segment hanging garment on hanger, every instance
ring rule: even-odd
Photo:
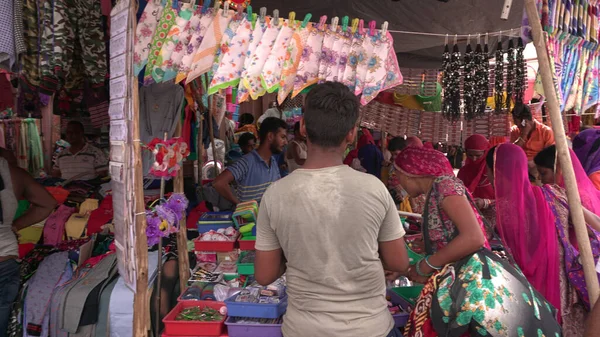
[[[273,45],[270,53],[260,75],[262,84],[261,91],[256,95],[261,96],[267,92],[272,93],[278,90],[282,72],[289,43],[294,33],[294,29],[291,27],[291,23],[287,20],[280,25],[281,27],[278,35]]]
[[[282,105],[285,100],[293,90],[298,69],[309,34],[309,33],[312,28],[312,24],[310,24],[306,27],[298,26],[293,34],[288,46],[281,74],[280,83],[279,82],[278,101]]]
[[[184,54],[181,61],[176,78],[175,83],[178,83],[186,79],[187,75],[191,70],[193,59],[201,44],[205,36],[215,17],[213,14],[213,9],[209,8],[206,13],[202,14],[199,25],[191,28],[194,30],[191,38],[186,48],[184,48]]]
[[[223,10],[219,10],[205,34],[203,40],[193,58],[190,71],[187,75],[187,82],[190,82],[206,73],[211,69],[214,59],[215,54],[223,37],[223,35],[233,17],[234,13],[233,10],[223,14]]]
[[[245,73],[247,73],[247,69],[249,69],[252,62],[252,57],[255,53],[258,47],[267,28],[267,23],[260,20],[256,22],[246,56],[244,61],[244,65],[242,73],[240,77],[240,81],[238,86],[237,101],[237,105],[249,99],[249,91],[245,86],[242,79],[243,79]]]
[[[163,81],[166,82],[175,79],[181,65],[187,47],[191,40],[193,35],[197,28],[201,26],[202,12],[201,13],[202,7],[198,7],[191,17],[184,28],[174,49],[171,54],[170,61],[165,64],[164,61],[160,69],[164,72]]]
[[[221,49],[225,49],[220,63],[209,86],[208,93],[210,95],[215,93],[222,89],[238,86],[247,56],[253,32],[252,23],[246,20],[243,20],[229,44]],[[259,31],[263,32],[259,27]]]
[[[241,24],[247,20],[243,18],[241,19],[233,19],[229,24],[225,31],[216,51],[211,69],[208,73],[209,77],[209,82],[212,82],[215,72],[216,74],[223,58],[225,52],[230,48],[232,40]]]
[[[305,89],[318,82],[320,56],[322,49],[324,36],[322,31],[317,27],[313,27],[310,31],[302,55],[298,68],[292,98],[296,96]]]
[[[262,82],[261,75],[263,69],[269,57],[280,31],[280,26],[276,26],[274,22],[271,21],[266,23],[267,27],[253,55],[250,56],[250,61],[249,68],[246,69],[242,75],[242,83],[252,99],[256,100],[266,92]]]
[[[161,19],[164,8],[161,1],[150,0],[147,3],[143,13],[140,18],[137,24],[134,46],[134,74],[137,76],[148,62],[148,58],[154,36],[158,25]]]
[[[37,0],[21,0],[15,1],[15,5],[20,1],[22,1],[23,18],[23,27],[26,51],[22,56],[22,61],[21,59],[23,74],[21,81],[27,82],[31,83],[32,87],[37,87],[39,84],[39,64],[38,59],[40,52],[40,45],[38,45],[38,35],[39,31],[38,22],[38,13]]]
[[[156,84],[163,81],[165,73],[165,69],[171,64],[171,58],[175,48],[184,34],[185,28],[192,16],[192,10],[189,3],[184,5],[179,12],[174,24],[171,27],[157,57],[155,66],[152,72],[152,77]]]
[[[171,28],[175,24],[177,16],[177,10],[172,8],[172,0],[167,0],[159,23],[153,36],[144,75],[144,85],[146,86],[154,83],[154,79],[152,77],[152,73],[155,67],[158,66],[156,62],[157,61],[161,50]]]

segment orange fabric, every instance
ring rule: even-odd
[[[590,175],[589,176],[590,179],[596,188],[596,189],[600,190],[600,171],[596,172],[595,172]]]
[[[555,144],[554,136],[551,128],[534,120],[536,126],[523,148],[527,156],[528,160],[532,160],[540,151],[549,146]],[[520,136],[520,132],[519,128],[514,124],[511,129],[511,133],[510,140],[513,144]]]

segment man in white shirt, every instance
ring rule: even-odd
[[[269,284],[286,272],[287,280],[288,306],[282,329],[284,337],[327,336],[358,336],[381,337],[400,335],[387,308],[384,270],[406,272],[409,265],[403,237],[404,232],[393,200],[383,183],[374,176],[359,172],[343,164],[343,152],[356,136],[359,111],[359,101],[347,87],[339,83],[328,82],[317,86],[308,94],[300,133],[307,135],[308,155],[304,166],[268,188],[263,197],[257,223],[255,278],[261,285]]]

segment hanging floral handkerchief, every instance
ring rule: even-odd
[[[279,83],[281,78],[281,74],[285,60],[288,45],[294,33],[294,30],[288,20],[281,24],[281,28],[270,54],[262,70],[261,78],[263,84],[262,88],[268,92],[272,93],[279,89]],[[264,96],[264,92],[258,94]]]
[[[236,33],[238,28],[241,26],[242,22],[246,22],[246,17],[241,19],[236,19],[231,21],[228,26],[223,35],[223,37],[218,48],[217,49],[211,69],[209,73],[209,79],[212,83],[212,78],[217,71],[223,57],[224,51],[228,49],[230,44]]]
[[[193,32],[190,41],[184,51],[183,55],[177,76],[175,82],[178,83],[184,80],[191,69],[192,62],[195,55],[208,29],[211,25],[214,19],[213,9],[209,8],[206,13],[202,14],[199,25],[192,28]]]
[[[307,27],[303,28],[301,26],[296,29],[288,45],[279,85],[278,97],[278,101],[281,105],[284,101],[293,90],[299,64],[303,53],[305,43],[306,44],[309,34],[312,29],[312,24],[309,24]]]
[[[574,111],[578,115],[582,113],[583,100],[584,90],[584,76],[587,72],[587,70],[590,65],[588,62],[589,60],[590,50],[584,46],[580,46],[581,52],[579,59],[579,63],[574,85],[573,85],[571,94],[567,103],[567,108],[571,107]]]
[[[163,45],[171,28],[175,23],[177,16],[177,12],[172,7],[172,0],[168,0],[163,11],[162,16],[152,41],[152,45],[148,55],[148,62],[146,66],[144,78],[144,85],[152,84],[153,80],[151,75]]]
[[[152,46],[152,41],[157,27],[162,16],[163,8],[160,1],[149,1],[146,6],[137,24],[134,46],[134,73],[136,77],[148,62],[148,55]]]
[[[354,41],[353,36],[350,32],[343,32],[341,41],[342,45],[339,54],[339,59],[337,63],[337,69],[334,73],[334,81],[343,82],[344,75],[350,54],[352,46]]]
[[[317,27],[315,27],[310,32],[303,50],[297,73],[295,80],[292,98],[298,95],[301,91],[318,82],[319,67],[324,37],[323,31]]]
[[[366,105],[378,95],[382,91],[396,86],[402,84],[402,75],[399,68],[396,55],[393,46],[393,38],[388,31],[384,37],[378,37],[373,52],[369,58],[367,64],[367,72],[364,83],[364,87],[362,91],[361,104]]]
[[[329,55],[330,62],[328,63],[323,71],[323,75],[319,74],[323,81],[338,81],[338,71],[340,59],[343,47],[347,39],[347,35],[340,30],[342,29],[338,29],[338,31],[334,33],[334,40],[331,48],[329,52],[330,56]]]
[[[348,86],[351,91],[354,91],[356,87],[356,83],[357,69],[359,62],[359,55],[363,49],[363,44],[365,39],[365,35],[358,32],[354,35],[353,39],[343,77],[341,82],[347,86]]]
[[[186,25],[190,20],[193,13],[189,4],[184,4],[178,15],[165,40],[156,61],[156,65],[152,73],[152,77],[157,84],[163,81],[164,74],[166,69],[172,67],[171,57],[179,41],[184,34]]]
[[[226,14],[221,10],[219,10],[207,31],[198,50],[194,56],[192,62],[191,70],[187,77],[187,82],[190,82],[202,75],[206,73],[211,69],[214,59],[215,54],[220,45],[224,33],[233,17],[234,11],[229,10]]]
[[[331,76],[330,71],[336,61],[336,57],[334,54],[333,46],[336,40],[339,40],[339,35],[334,31],[330,29],[325,29],[321,55],[319,65],[318,82],[325,82],[328,76]]]
[[[254,55],[267,27],[267,25],[258,21],[255,25],[248,48],[246,52],[242,74],[240,76],[240,82],[238,87],[237,102],[238,104],[245,101],[249,100],[249,92],[241,79],[243,78],[252,61],[252,55]]]
[[[583,111],[586,111],[598,103],[599,92],[598,81],[598,73],[599,69],[598,58],[598,51],[593,51],[590,56],[591,64],[591,69],[588,69],[588,76],[586,76],[586,87],[583,106]]]
[[[369,62],[373,60],[372,58],[374,49],[377,44],[381,44],[381,39],[376,35],[372,36],[367,33],[363,42],[362,48],[360,48],[357,55],[358,61],[355,84],[354,92],[357,96],[361,94],[363,89],[367,74],[370,70],[370,66]]]
[[[247,90],[252,99],[256,99],[265,93],[265,89],[262,84],[261,77],[261,73],[276,40],[280,30],[280,26],[275,25],[270,22],[267,22],[267,27],[254,53],[250,58],[250,64],[242,76],[242,84]]]
[[[162,80],[166,82],[175,78],[178,72],[182,59],[185,54],[185,50],[191,40],[192,36],[195,32],[195,28],[199,26],[202,18],[202,8],[198,7],[194,12],[184,28],[171,54],[170,61],[166,64],[163,62],[161,69],[164,73]]]
[[[216,93],[218,90],[238,85],[240,80],[246,57],[249,48],[253,30],[251,22],[244,20],[241,24],[230,42],[226,45],[222,44],[221,48],[223,55],[216,72],[215,72],[208,91],[209,95]]]

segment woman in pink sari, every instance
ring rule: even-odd
[[[486,159],[489,170],[488,175],[493,178],[496,195],[497,218],[496,227],[514,260],[532,285],[552,304],[559,310],[559,319],[562,324],[563,336],[572,337],[582,336],[587,309],[585,305],[587,294],[583,280],[578,273],[577,259],[578,253],[569,238],[569,210],[564,197],[564,193],[559,186],[553,185],[535,186],[530,183],[528,175],[528,163],[526,155],[520,147],[512,144],[502,144],[489,151]]]

